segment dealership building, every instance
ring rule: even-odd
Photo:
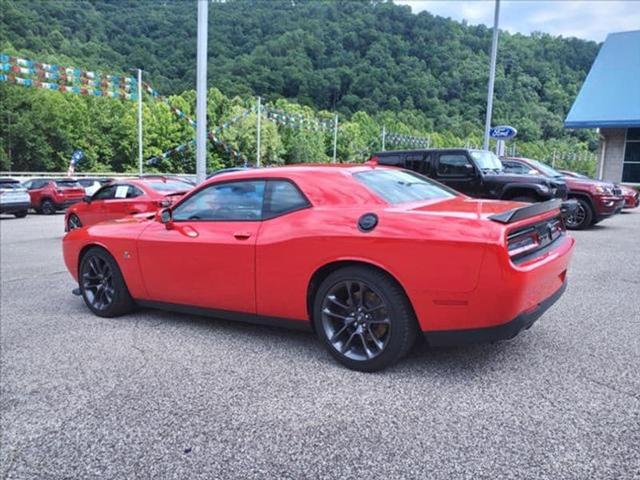
[[[565,121],[565,128],[595,128],[599,130],[600,137],[598,156],[597,177],[607,181],[640,184],[640,30],[609,34],[601,48],[579,93]]]

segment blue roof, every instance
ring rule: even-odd
[[[564,123],[565,128],[628,127],[640,127],[640,30],[609,34],[601,48],[582,87]]]

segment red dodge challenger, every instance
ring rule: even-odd
[[[91,197],[85,197],[83,202],[77,203],[67,210],[65,216],[65,230],[67,231],[108,220],[112,220],[131,215],[156,211],[160,208],[169,206],[178,198],[194,186],[184,181],[160,176],[150,176],[139,178],[126,178],[111,182],[97,190]]]
[[[430,345],[456,345],[511,338],[534,323],[563,293],[574,241],[565,231],[557,201],[533,204],[471,199],[413,172],[379,166],[322,166],[254,169],[217,176],[197,187],[171,207],[162,210],[150,218],[130,217],[70,231],[63,240],[64,259],[89,309],[101,317],[121,316],[138,305],[247,321],[313,329],[331,354],[349,368],[365,371],[379,370],[393,364],[410,350],[418,333],[422,333]]]

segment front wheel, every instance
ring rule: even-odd
[[[586,201],[580,198],[576,199],[578,205],[571,214],[566,217],[566,228],[574,230],[581,230],[591,226],[594,218],[594,214],[591,205]]]
[[[86,304],[93,313],[102,317],[115,317],[130,312],[133,308],[133,301],[129,293],[118,265],[111,255],[105,250],[99,247],[92,247],[82,258],[79,271],[79,284],[81,293]]]
[[[391,366],[409,352],[415,342],[417,327],[413,310],[405,294],[397,283],[384,273],[372,268],[363,266],[356,266],[343,268],[332,273],[322,282],[314,299],[313,321],[318,336],[333,357],[348,368],[368,372],[377,371]]]
[[[67,225],[68,231],[83,227],[82,226],[82,224],[79,218],[76,214],[72,213],[73,214],[70,214],[67,221]]]

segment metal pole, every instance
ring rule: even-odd
[[[337,142],[338,122],[338,116],[336,113],[335,117],[334,128],[333,150],[333,157],[332,162],[336,164],[337,156]]]
[[[553,152],[552,161],[552,167],[555,168],[556,160],[556,151],[554,148]]]
[[[257,102],[257,145],[256,162],[256,166],[260,168],[261,160],[261,97],[258,97]]]
[[[197,21],[197,94],[196,117],[197,123],[196,142],[197,146],[196,157],[196,179],[198,183],[203,182],[206,178],[207,136],[207,65],[208,11],[208,0],[198,0]]]
[[[137,107],[138,133],[138,153],[139,171],[139,175],[142,176],[143,174],[143,146],[142,105],[142,70],[137,68],[137,75],[138,103]]]
[[[382,130],[382,151],[385,151],[386,132],[386,127],[387,126],[383,125]]]
[[[487,100],[487,108],[486,112],[483,150],[489,150],[489,131],[491,127],[493,101],[495,74],[498,38],[499,31],[498,27],[499,21],[499,14],[500,0],[495,0],[494,24],[493,31],[490,66]]]

